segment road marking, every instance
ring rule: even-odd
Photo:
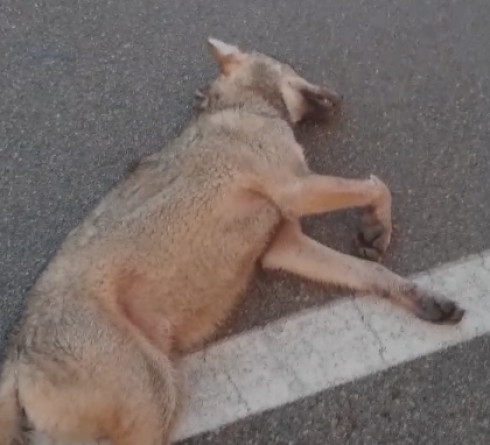
[[[430,287],[460,302],[468,311],[465,318],[459,326],[438,326],[420,321],[389,302],[369,297],[344,298],[318,309],[301,312],[258,329],[226,339],[183,359],[188,388],[188,398],[182,418],[173,439],[180,440],[213,430],[232,422],[296,400],[460,343],[490,332],[490,250],[410,277],[415,281]]]

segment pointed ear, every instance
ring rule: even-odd
[[[283,79],[281,87],[281,92],[289,114],[290,119],[293,124],[297,123],[307,116],[314,118],[316,114],[319,119],[321,115],[327,114],[332,107],[337,108],[341,107],[342,100],[341,96],[333,90],[327,88],[312,84],[300,77],[289,76]]]
[[[215,60],[218,64],[223,75],[229,75],[234,70],[239,67],[245,58],[245,54],[237,47],[214,38],[210,37],[207,40],[209,50]]]

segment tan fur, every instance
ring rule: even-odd
[[[71,443],[106,439],[115,445],[159,445],[167,443],[182,400],[177,360],[180,354],[200,345],[228,315],[249,282],[258,263],[269,269],[282,269],[310,279],[392,299],[424,319],[434,322],[458,323],[464,312],[455,303],[405,280],[379,264],[336,252],[303,235],[299,225],[300,217],[350,207],[366,208],[358,241],[360,255],[379,261],[391,238],[391,195],[386,185],[375,176],[361,181],[314,174],[306,164],[302,148],[295,140],[292,124],[340,106],[340,98],[334,91],[308,83],[289,66],[257,52],[246,53],[232,45],[210,39],[209,48],[220,67],[220,76],[206,88],[198,115],[169,146],[135,164],[129,173],[68,236],[30,291],[27,308],[12,337],[0,382],[0,445],[11,445],[19,435],[23,409],[32,428],[55,442]]]

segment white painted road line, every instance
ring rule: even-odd
[[[181,440],[261,412],[414,359],[490,332],[490,250],[412,277],[416,281],[422,283],[460,302],[468,310],[462,323],[456,326],[437,326],[419,320],[389,302],[369,297],[344,298],[319,309],[306,311],[270,324],[263,328],[232,337],[187,357],[184,361],[187,379],[189,399],[173,440]]]

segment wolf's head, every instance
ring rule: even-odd
[[[209,50],[219,66],[220,74],[212,83],[198,92],[201,101],[200,105],[201,109],[208,109],[238,106],[242,107],[254,102],[260,101],[273,109],[293,125],[306,118],[322,119],[331,114],[332,110],[340,108],[342,100],[340,95],[328,88],[312,84],[302,77],[288,64],[256,51],[245,52],[234,46],[210,37],[207,42]]]

